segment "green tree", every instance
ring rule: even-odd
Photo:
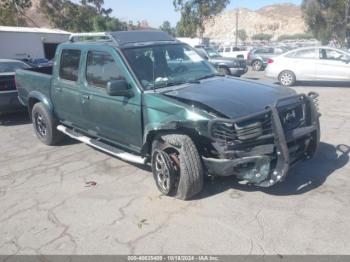
[[[25,11],[30,8],[32,4],[31,0],[1,0],[0,3],[0,24],[2,25],[13,26],[17,25],[18,26],[23,26],[27,25],[26,20],[27,19],[31,20],[25,15]]]
[[[310,30],[316,38],[322,42],[323,44],[327,44],[331,39],[336,39],[339,43],[344,44],[346,36],[346,30],[349,22],[347,19],[346,14],[349,7],[349,3],[348,0],[303,0],[302,7],[304,19]]]
[[[252,36],[252,39],[255,40],[266,41],[270,41],[272,37],[272,35],[271,34],[267,34],[261,33],[263,34],[257,34]]]
[[[244,29],[240,29],[239,31],[238,29],[238,37],[241,41],[245,42],[246,41],[248,37],[246,31]]]
[[[305,40],[314,38],[312,33],[298,33],[300,34],[286,35],[282,35],[278,37],[278,41],[289,40],[299,40],[301,39]]]
[[[122,22],[116,18],[111,17],[107,14],[100,13],[98,9],[94,6],[87,3],[87,2],[79,4],[75,4],[68,0],[41,0],[40,4],[40,8],[49,19],[53,26],[61,29],[73,32],[85,32],[108,31],[112,31],[127,30],[128,28],[126,23]]]
[[[164,21],[162,25],[158,28],[162,31],[166,32],[171,35],[174,36],[176,35],[176,29],[172,27],[170,22],[168,21]]]
[[[181,12],[181,18],[177,26],[177,30],[180,35],[190,37],[196,36],[198,31],[201,38],[204,32],[204,21],[209,18],[220,13],[225,7],[229,4],[230,0],[177,0],[173,0],[173,4],[175,8],[175,10]]]

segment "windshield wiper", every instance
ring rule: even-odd
[[[211,78],[219,76],[224,76],[220,74],[208,74],[210,75],[206,75],[195,80],[198,81]]]

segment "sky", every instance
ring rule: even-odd
[[[131,20],[135,22],[138,21],[147,20],[152,27],[158,27],[166,20],[170,21],[173,27],[178,21],[180,17],[179,13],[175,12],[173,5],[173,0],[105,0],[105,6],[114,9],[113,16],[114,16],[124,21],[128,21]],[[233,9],[237,7],[242,7],[251,9],[256,10],[264,6],[279,3],[288,3],[301,4],[301,0],[231,0],[231,3],[227,7],[228,10]]]

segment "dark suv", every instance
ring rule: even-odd
[[[244,59],[234,58],[229,58],[221,56],[219,53],[212,48],[208,47],[197,47],[196,50],[199,54],[202,57],[207,60],[213,65],[214,65],[219,72],[224,75],[230,75],[234,76],[239,77],[246,73],[247,73],[248,69],[246,62]]]
[[[259,47],[261,48],[256,48],[252,50],[248,53],[247,64],[251,66],[254,71],[260,71],[266,68],[267,64],[268,64],[268,60],[287,51],[288,50],[282,47]]]

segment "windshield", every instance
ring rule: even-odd
[[[197,81],[217,74],[216,70],[205,60],[200,57],[192,48],[184,44],[171,44],[167,45],[163,45],[125,49],[123,51],[130,65],[141,83],[146,90],[160,88],[168,86]]]
[[[221,56],[218,52],[211,48],[206,48],[208,49],[205,49],[209,57],[221,57]]]
[[[3,62],[1,63],[0,64],[0,73],[14,72],[18,69],[22,69],[30,67],[25,64],[20,62]]]

